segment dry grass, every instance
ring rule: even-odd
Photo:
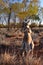
[[[34,57],[33,59],[32,57],[27,55],[26,57],[22,58],[21,56],[17,56],[17,53],[16,55],[12,55],[12,57],[10,54],[4,53],[6,54],[1,54],[0,57],[0,65],[43,65],[43,61],[40,57],[38,58]]]
[[[12,54],[12,53],[10,54],[10,53],[7,53],[7,51],[4,54],[1,53],[0,55],[0,65],[43,65],[43,58],[42,57],[43,55],[37,58],[37,52],[38,52],[38,50],[36,52],[33,53],[36,55],[35,57],[32,57],[32,55],[29,55],[28,53],[26,57],[23,58],[20,54],[20,53],[18,49],[13,48],[13,50],[15,50],[17,52],[16,54],[15,53]],[[21,35],[22,33],[18,31],[20,34],[19,36],[17,32],[15,32],[15,34],[14,34],[14,30],[13,33],[11,32],[9,34],[11,33],[11,34],[14,34],[14,37],[11,38],[7,38],[5,37],[6,32],[5,31],[3,31],[4,29],[2,29],[2,32],[4,32],[4,36],[3,36],[3,33],[0,33],[0,46],[1,44],[5,44],[7,46],[7,45],[11,45],[12,46],[12,45],[17,45],[20,46],[22,42],[22,40],[18,39],[21,38]],[[35,41],[35,44],[37,46],[39,45],[39,39],[38,38],[37,39],[35,39],[36,41]],[[17,31],[17,29],[15,29],[15,31]],[[40,52],[40,55],[41,55],[41,52]],[[11,46],[10,48],[12,48]],[[20,37],[18,38],[18,37]],[[17,51],[18,50],[18,52]],[[17,54],[17,53],[19,53]],[[8,32],[7,33],[8,33]],[[16,33],[17,33],[17,34]],[[42,33],[41,33],[42,34]],[[16,34],[16,35],[15,35]],[[22,37],[23,37],[23,36]],[[39,54],[39,53],[38,54]]]
[[[9,54],[8,55],[5,51],[5,54],[1,54],[0,57],[0,65],[7,65],[5,64],[10,65],[15,65],[16,55],[12,56]]]

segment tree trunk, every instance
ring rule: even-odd
[[[11,9],[10,7],[10,12],[8,18],[8,32],[10,27],[10,23],[11,13]]]

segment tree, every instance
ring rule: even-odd
[[[5,6],[5,2],[4,4],[3,0],[0,0],[0,15],[3,11],[2,10]]]
[[[12,10],[13,10],[15,14],[15,18],[16,16],[20,18],[21,21],[23,19],[20,17],[24,17],[22,16],[20,16],[20,12],[22,14],[24,7],[24,3],[14,3],[16,4],[12,4]],[[24,14],[24,13],[23,12],[23,14]]]
[[[9,12],[9,10],[6,3],[5,4],[4,0],[0,0],[0,5],[1,3],[0,8],[0,14],[5,12],[5,13]]]
[[[9,0],[4,0],[7,2],[8,6],[4,7],[3,12],[7,13],[8,15],[8,30],[9,28],[11,15],[12,12],[16,13],[15,14],[15,19],[17,15],[21,20],[22,21],[27,17],[29,16],[35,18],[33,16],[37,15],[39,6],[39,0],[29,0],[31,1],[27,0],[24,0],[20,3],[19,1],[15,3],[10,3]],[[27,4],[28,1],[28,6]]]
[[[4,4],[3,0],[0,0],[0,7],[5,7],[5,2]]]
[[[28,10],[27,9],[27,3],[29,3],[29,0],[23,0],[22,2],[24,5],[24,11]]]
[[[29,16],[36,15],[37,15],[39,8],[39,0],[34,0],[30,1],[30,3],[28,7],[28,14]]]
[[[15,19],[17,15],[21,10],[22,12],[23,7],[24,9],[24,4],[22,3],[16,2],[18,3],[12,3],[14,4],[9,3],[9,7],[6,7],[2,10],[7,13],[8,13],[8,31],[9,29],[10,23],[11,13],[14,12],[15,14]]]
[[[21,10],[18,14],[19,17],[23,20],[27,17],[31,17],[33,19],[39,19],[38,15],[36,14],[38,14],[39,6],[39,0],[31,0],[29,1],[30,0],[23,0],[24,5],[25,5],[24,7],[25,11],[24,9],[21,13]],[[26,4],[27,2],[28,1],[29,4],[28,3],[28,7]],[[25,9],[25,8],[26,8],[27,9]]]

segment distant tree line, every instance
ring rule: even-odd
[[[40,20],[39,14],[40,16],[40,10],[42,14],[43,12],[43,8],[40,8],[40,0],[22,0],[22,2],[19,2],[19,0],[17,2],[13,3],[10,2],[10,0],[0,0],[0,14],[5,13],[7,16],[8,14],[8,31],[10,27],[10,21],[12,12],[14,12],[14,17],[15,15],[14,20],[13,26],[14,24],[15,26],[16,18],[17,17],[19,17],[20,21],[21,24],[25,18],[29,16],[34,20]],[[12,1],[13,1],[14,0],[12,0]],[[41,25],[41,22],[40,23]]]

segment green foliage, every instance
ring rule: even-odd
[[[30,1],[30,3],[28,7],[28,13],[30,16],[35,15],[38,13],[39,6],[38,5],[39,1],[37,0],[34,0]]]
[[[3,0],[0,0],[0,7],[5,7],[5,2],[4,4]]]
[[[3,28],[5,26],[2,24],[0,24],[0,28]]]
[[[40,20],[40,19],[38,15],[33,15],[30,17],[34,20]]]
[[[37,15],[39,7],[38,3],[39,5],[39,0],[32,0],[32,2],[31,0],[28,6],[28,8],[26,5],[27,9],[26,10],[18,13],[18,16],[22,19],[24,19],[29,16],[33,18],[31,19],[36,19],[34,20],[38,19],[39,21],[39,17]],[[26,4],[27,1],[26,0],[22,0],[25,1],[22,3]],[[25,7],[24,8],[25,10]]]
[[[19,12],[17,15],[19,18],[23,20],[24,19],[26,19],[24,18],[28,16],[28,12],[27,11],[25,12]]]
[[[12,4],[12,10],[17,13],[21,11],[22,9],[23,7],[24,9],[24,4],[22,3],[16,3]]]
[[[3,12],[3,8],[5,7],[5,3],[2,1],[4,0],[0,0],[0,14],[4,13]]]
[[[30,2],[28,0],[23,0],[23,2],[20,3],[18,2],[17,3],[14,3],[9,6],[9,7],[5,7],[6,5],[3,1],[3,0],[0,0],[0,3],[4,3],[4,4],[2,4],[4,7],[2,11],[0,11],[1,14],[3,11],[4,13],[11,14],[8,16],[8,19],[9,19],[8,21],[8,27],[10,27],[9,25],[10,24],[9,22],[10,22],[10,17],[12,12],[14,12],[16,16],[18,16],[21,20],[24,20],[27,16],[31,16],[32,17],[32,19],[39,19],[38,16],[35,15],[38,13],[38,8],[39,8],[39,5],[38,5],[39,4],[39,0],[33,0],[32,1],[30,0]],[[27,8],[27,5],[26,5],[27,1],[28,1],[29,4]],[[20,23],[19,24],[17,24],[17,27],[19,27],[19,25],[21,26]],[[25,8],[27,9],[25,10]],[[12,24],[11,27],[12,27]],[[10,9],[10,8],[12,8]],[[2,1],[2,2],[1,1]],[[5,6],[4,5],[5,5]],[[33,16],[34,15],[34,16]]]
[[[11,10],[13,11],[17,14],[20,14],[18,16],[22,18],[23,14],[26,18],[27,15],[32,16],[32,15],[36,15],[38,11],[38,0],[32,0],[32,3],[31,0],[26,11],[23,10],[22,12],[22,9],[25,9],[25,3],[29,0],[23,0],[23,3],[15,3],[10,6]],[[5,7],[3,11],[4,12],[5,12],[9,13],[10,11],[10,9],[7,7]],[[26,6],[27,8],[27,5]],[[19,12],[20,12],[21,13],[19,13]],[[26,12],[26,13],[25,14],[25,12]],[[24,17],[23,18],[24,20]]]
[[[0,8],[0,14],[4,13],[3,12]]]
[[[35,23],[31,23],[30,27],[36,27],[39,26]]]
[[[20,22],[21,23],[17,23],[15,27],[17,28],[21,28],[22,27],[22,23]]]
[[[3,12],[8,13],[6,14],[10,13],[10,9],[5,7],[3,10]]]

